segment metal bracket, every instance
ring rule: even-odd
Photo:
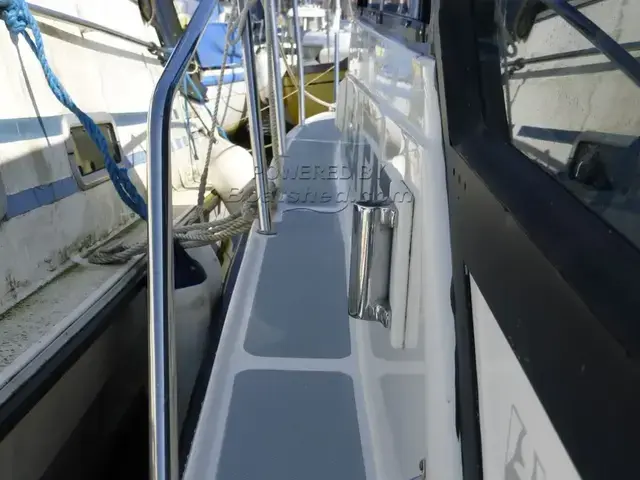
[[[392,237],[396,214],[395,207],[389,199],[381,201],[363,201],[355,203],[353,209],[353,221],[349,293],[349,314],[354,317],[369,321],[378,321],[388,328],[391,321],[391,312],[388,300]]]
[[[421,459],[419,463],[419,468],[420,474],[417,476],[412,478],[411,480],[426,480],[426,461],[425,459]]]
[[[390,330],[390,340],[393,348],[405,348],[406,305],[407,297],[411,235],[413,219],[413,197],[402,180],[391,181],[384,169],[381,173],[381,178],[386,178],[385,196],[384,200],[359,201],[353,205],[353,214],[348,301],[349,315],[357,319],[378,322]]]

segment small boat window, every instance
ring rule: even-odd
[[[640,246],[640,78],[633,78],[640,72],[639,53],[640,32],[634,26],[640,18],[640,11],[636,3],[619,0],[585,2],[577,0],[570,2],[571,7],[589,20],[577,20],[583,25],[582,32],[572,26],[557,12],[549,9],[541,2],[497,0],[494,18],[498,18],[497,31],[500,71],[493,79],[502,78],[502,91],[510,141],[517,149],[565,186],[585,204],[638,246]],[[591,22],[614,40],[606,46]],[[618,54],[603,54],[611,45],[618,50]]]
[[[409,0],[410,1],[384,0],[382,7],[382,11],[388,13],[393,13],[401,15],[408,15],[410,11],[410,5],[418,2]]]
[[[105,169],[105,161],[103,156],[83,126],[79,125],[70,127],[70,134],[69,155],[72,171],[81,188],[88,188],[107,179],[107,173]],[[107,141],[110,155],[118,165],[122,160],[120,148],[117,139],[114,126],[110,123],[99,123],[98,127],[105,137]]]
[[[104,158],[93,141],[89,136],[83,126],[71,127],[71,135],[75,148],[74,156],[78,169],[82,176],[86,176],[92,173],[105,168],[105,163]],[[107,140],[109,147],[109,151],[112,157],[118,164],[121,161],[119,148],[117,148],[117,142],[112,124],[98,124],[99,128]]]

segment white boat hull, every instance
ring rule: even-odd
[[[105,455],[104,447],[134,398],[144,393],[147,375],[146,292],[139,283],[147,267],[139,257],[123,265],[92,265],[83,258],[87,252],[114,236],[126,245],[145,239],[147,226],[123,204],[97,157],[88,154],[84,165],[98,166],[86,176],[76,163],[77,149],[70,132],[80,122],[53,97],[33,52],[21,37],[15,43],[5,28],[0,28],[0,52],[5,60],[0,70],[3,86],[0,96],[4,106],[0,115],[0,271],[5,281],[0,283],[0,477],[4,480],[35,480],[51,474],[54,478],[96,478],[98,471],[75,477],[68,472],[91,461],[90,454]],[[49,63],[76,104],[98,123],[113,129],[110,144],[141,196],[146,197],[148,111],[155,85],[163,70],[162,64],[143,46],[37,14]],[[207,281],[175,293],[178,378],[178,401],[180,420],[184,419],[207,342],[212,307],[221,292],[222,277],[214,249],[208,246],[193,252],[205,269]],[[197,116],[182,95],[176,95],[171,113],[171,173],[174,221],[179,224],[194,207],[209,140],[199,131],[212,125],[205,107],[197,106]],[[70,2],[42,2],[56,11],[99,24],[158,45],[155,31],[143,23],[137,3],[123,0],[105,3],[80,1]],[[241,123],[246,101],[243,80],[223,86],[217,121],[228,131]],[[224,179],[230,189],[245,187],[233,184],[234,172]],[[77,465],[61,466],[70,454]],[[107,316],[106,306],[115,304],[119,308]],[[119,297],[133,288],[134,299]],[[212,90],[207,108],[213,109]],[[213,163],[212,170],[226,171]],[[219,216],[228,214],[222,206]],[[85,441],[74,442],[84,434]]]

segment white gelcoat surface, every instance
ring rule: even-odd
[[[486,478],[510,480],[550,480],[554,479],[579,480],[580,476],[574,466],[518,360],[498,324],[475,281],[471,278],[471,297],[479,394],[479,404],[482,445],[483,471]],[[519,436],[523,440],[518,444]]]
[[[451,266],[445,170],[435,78],[435,61],[421,56],[355,22],[351,36],[367,49],[351,50],[349,76],[341,84],[338,112],[315,116],[288,134],[288,157],[285,163],[284,199],[275,218],[276,237],[267,237],[251,232],[230,305],[184,479],[228,478],[230,464],[235,465],[234,475],[246,474],[243,458],[261,458],[262,450],[252,450],[254,437],[263,437],[260,417],[257,424],[243,424],[238,405],[252,412],[263,407],[259,397],[250,400],[246,378],[291,378],[291,384],[281,385],[275,395],[288,408],[267,413],[283,420],[283,429],[272,429],[261,449],[270,451],[292,440],[286,426],[307,406],[288,402],[287,396],[306,375],[311,389],[319,372],[350,377],[354,398],[344,409],[355,407],[363,458],[351,458],[352,464],[361,462],[366,479],[408,479],[418,475],[418,462],[426,457],[426,478],[461,479],[460,454],[455,428],[454,351],[453,317],[449,297]],[[411,245],[405,350],[392,347],[388,331],[380,325],[346,318],[346,288],[351,230],[351,204],[360,187],[354,184],[353,175],[330,177],[326,172],[354,171],[373,162],[372,153],[365,159],[363,144],[378,155],[379,166],[392,165],[415,197]],[[305,470],[311,479],[320,471],[331,468],[331,459],[322,456],[328,442],[351,449],[347,425],[344,436],[309,436],[298,442],[296,458],[274,456],[263,460],[261,475],[266,480],[286,461],[291,470],[277,480],[298,479],[297,458],[315,452],[314,468]],[[323,402],[331,405],[339,391],[325,389],[313,410],[306,411],[309,419],[319,417],[330,428],[335,418],[322,410]],[[324,298],[329,290],[333,296],[321,308],[339,317],[321,318],[297,304],[297,298]],[[369,75],[383,59],[375,56],[372,46],[386,50],[396,67],[393,79]],[[345,334],[343,322],[348,322],[349,355],[335,351]],[[335,266],[340,261],[342,279],[324,271],[325,264]],[[243,448],[229,440],[240,430],[248,440]],[[302,222],[309,238],[303,242],[294,227]],[[312,343],[306,338],[301,324],[317,334]],[[327,227],[327,217],[338,223],[339,231]],[[321,244],[336,250],[316,252]],[[339,463],[344,471],[354,465]],[[332,302],[345,310],[333,310]],[[336,284],[345,290],[333,292]],[[317,266],[309,271],[308,262]]]

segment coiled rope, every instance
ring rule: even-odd
[[[225,218],[209,222],[191,223],[199,219],[193,213],[191,218],[186,221],[187,225],[174,228],[174,236],[185,249],[198,247],[207,245],[236,236],[249,230],[257,213],[257,199],[255,193],[255,188],[250,188],[244,193],[242,210],[238,213],[232,214]],[[146,253],[147,240],[129,245],[118,244],[104,247],[90,254],[87,259],[91,264],[105,264],[124,263],[136,256]]]
[[[76,105],[51,68],[47,59],[42,36],[38,24],[31,13],[25,0],[0,0],[0,8],[3,20],[10,33],[15,36],[22,35],[25,40],[39,61],[46,80],[52,93],[62,105],[75,114],[92,140],[95,144],[104,158],[105,168],[119,196],[126,205],[143,219],[147,220],[147,208],[146,203],[129,178],[127,169],[118,166],[109,152],[108,142],[95,122],[83,111]]]

